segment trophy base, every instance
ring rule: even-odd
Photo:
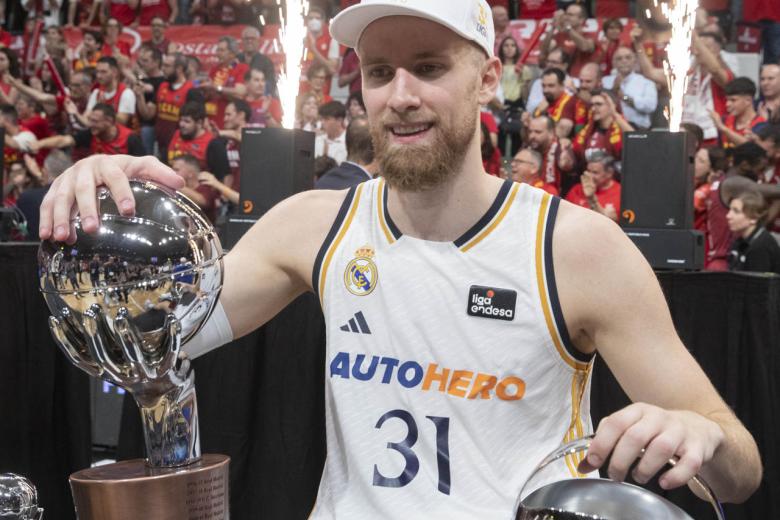
[[[136,520],[140,519],[169,520],[229,520],[229,456],[214,454],[204,454],[199,462],[179,468],[149,468],[141,458],[83,470],[73,473],[69,479],[73,495],[78,520]]]

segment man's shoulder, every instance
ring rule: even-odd
[[[367,180],[368,176],[366,171],[358,165],[347,162],[343,163],[329,170],[318,179],[315,185],[316,189],[335,190],[346,189],[356,185]]]

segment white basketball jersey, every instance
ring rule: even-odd
[[[521,489],[538,462],[562,443],[591,433],[588,393],[592,359],[572,347],[557,298],[552,258],[552,231],[560,199],[527,185],[505,182],[490,209],[476,225],[455,242],[433,242],[402,235],[388,215],[386,184],[380,178],[352,188],[315,262],[313,282],[322,303],[327,330],[326,381],[327,457],[312,518],[342,520],[380,518],[512,519]],[[560,477],[578,477],[576,456],[561,464]]]

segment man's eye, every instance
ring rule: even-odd
[[[418,73],[424,75],[429,75],[434,74],[440,71],[441,67],[435,64],[422,64],[417,67]]]
[[[383,79],[388,77],[391,75],[391,71],[387,68],[381,67],[369,69],[368,74],[369,77],[375,79]]]

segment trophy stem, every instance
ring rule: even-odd
[[[194,371],[190,371],[183,385],[176,386],[166,393],[153,399],[149,399],[148,395],[144,395],[144,400],[134,395],[141,413],[147,455],[146,462],[148,466],[158,468],[187,466],[201,459],[199,439],[199,430],[197,404],[194,382]]]

